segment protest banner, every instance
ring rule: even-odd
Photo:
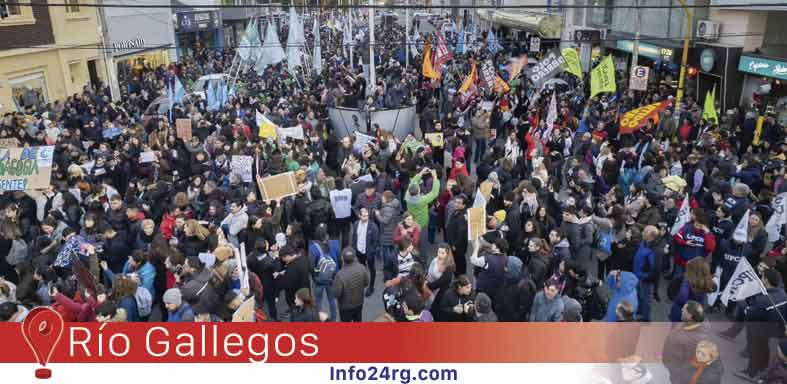
[[[486,215],[484,207],[473,207],[467,209],[468,233],[468,240],[471,241],[475,240],[482,236],[485,232],[486,224]]]
[[[591,72],[591,91],[590,96],[591,98],[600,93],[612,93],[616,92],[617,88],[615,77],[615,67],[611,55],[609,55],[600,62]]]
[[[284,128],[278,128],[278,134],[281,140],[285,140],[288,136],[296,140],[301,140],[301,141],[305,140],[305,137],[303,128],[300,124],[292,127]]]
[[[671,101],[667,100],[662,102],[650,104],[627,112],[620,119],[620,127],[619,129],[621,134],[631,134],[647,124],[649,120],[653,119],[654,123],[658,123],[661,112],[671,105]]]
[[[294,172],[289,172],[263,178],[257,180],[259,188],[264,200],[276,200],[297,194],[298,190],[297,184]]]
[[[183,139],[185,141],[190,140],[192,136],[192,119],[176,119],[176,132],[177,138]]]
[[[496,72],[495,67],[492,60],[488,60],[483,64],[481,71],[482,75],[481,77],[484,89],[492,89],[495,84]]]
[[[563,70],[563,68],[566,62],[564,57],[559,53],[553,50],[548,53],[542,60],[531,68],[527,73],[529,78],[534,84],[536,88],[540,88],[544,85],[546,81],[554,77]]]
[[[253,180],[252,173],[252,165],[254,161],[252,156],[237,156],[232,156],[230,166],[231,170],[231,174],[236,174],[240,176],[244,182],[250,182]]]
[[[42,146],[40,147],[14,148],[0,149],[0,191],[21,191],[41,189],[45,189],[50,185],[50,181],[52,169],[54,146]]]

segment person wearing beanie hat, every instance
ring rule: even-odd
[[[483,293],[478,293],[475,299],[474,307],[475,311],[475,315],[474,317],[476,322],[497,322],[498,320],[497,316],[492,309],[492,300],[487,294]]]
[[[171,288],[164,292],[163,299],[162,298],[168,312],[167,322],[194,322],[194,314],[189,304],[182,301],[182,294],[179,288]]]
[[[582,313],[582,307],[580,303],[576,300],[567,296],[563,296],[562,299],[564,304],[563,317],[563,322],[583,322]]]

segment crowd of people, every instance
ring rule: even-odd
[[[770,115],[757,132],[756,111],[729,110],[717,122],[704,120],[698,100],[690,95],[636,132],[620,134],[618,120],[623,113],[643,105],[673,99],[673,90],[660,83],[630,94],[621,81],[617,93],[587,98],[587,85],[566,72],[559,75],[565,82],[536,90],[522,73],[520,85],[504,93],[482,88],[469,100],[458,92],[474,61],[508,62],[513,48],[491,52],[480,34],[467,53],[455,54],[438,82],[423,76],[418,55],[406,67],[401,55],[402,30],[379,27],[376,85],[369,87],[360,64],[369,58],[360,47],[350,61],[339,37],[329,28],[322,29],[325,64],[320,74],[273,64],[259,74],[251,67],[241,72],[229,101],[214,111],[201,98],[191,95],[165,115],[145,119],[146,107],[179,80],[188,88],[200,75],[230,71],[235,51],[202,50],[167,66],[146,68],[123,80],[123,96],[114,101],[101,83],[63,100],[3,114],[0,138],[16,138],[21,146],[55,146],[51,185],[47,190],[4,192],[0,202],[0,321],[22,321],[32,306],[51,305],[68,321],[230,321],[243,302],[254,296],[256,321],[453,321],[622,322],[666,320],[679,323],[667,340],[676,352],[664,358],[674,376],[692,372],[683,382],[700,383],[721,371],[718,347],[708,340],[707,312],[723,313],[735,324],[723,334],[732,338],[747,330],[748,377],[785,377],[785,343],[770,343],[784,336],[783,316],[787,316],[787,249],[784,236],[770,242],[765,229],[776,196],[786,190],[787,130]],[[397,138],[381,126],[367,127],[374,140],[359,147],[352,136],[337,135],[328,118],[327,107],[394,108],[414,104],[418,112],[418,124],[406,138]],[[255,185],[230,172],[231,157],[252,155],[254,179],[294,171],[299,193],[282,199],[265,199]],[[707,297],[725,286],[743,257],[756,269],[768,293],[724,305]],[[280,127],[302,126],[306,139],[273,140],[259,137],[258,112]],[[469,239],[467,210],[480,205],[486,208],[486,229],[479,239]],[[687,194],[692,218],[674,234],[672,227]],[[382,300],[385,312],[374,318],[363,317],[368,298]],[[192,139],[178,138],[174,122],[181,118],[192,120]],[[553,93],[558,101],[557,120],[548,128],[545,120]],[[739,221],[748,220],[747,242],[732,237]],[[670,313],[654,313],[653,302],[671,300]],[[443,142],[425,140],[426,133],[443,133]],[[155,153],[153,161],[142,161],[141,153]],[[492,186],[479,200],[481,184]],[[238,263],[241,248],[245,250],[246,263]],[[120,127],[117,136],[104,133]]]

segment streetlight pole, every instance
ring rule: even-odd
[[[684,34],[684,40],[678,87],[676,96],[675,113],[676,118],[679,118],[680,107],[684,94],[685,84],[685,80],[688,57],[689,44],[693,31],[693,19],[691,11],[684,0],[677,0],[679,1],[686,16],[687,23],[686,26],[687,28]]]

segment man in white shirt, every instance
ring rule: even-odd
[[[246,208],[238,201],[233,201],[230,205],[230,214],[228,215],[222,220],[221,225],[226,234],[228,240],[234,247],[239,247],[238,234],[248,226],[248,216],[246,212]]]
[[[359,211],[359,220],[354,224],[352,234],[352,245],[355,249],[358,261],[362,264],[366,265],[369,271],[370,279],[370,285],[365,293],[367,297],[371,296],[374,291],[374,285],[376,274],[375,260],[380,250],[380,245],[379,230],[376,224],[370,221],[370,214],[368,208],[361,208]]]

